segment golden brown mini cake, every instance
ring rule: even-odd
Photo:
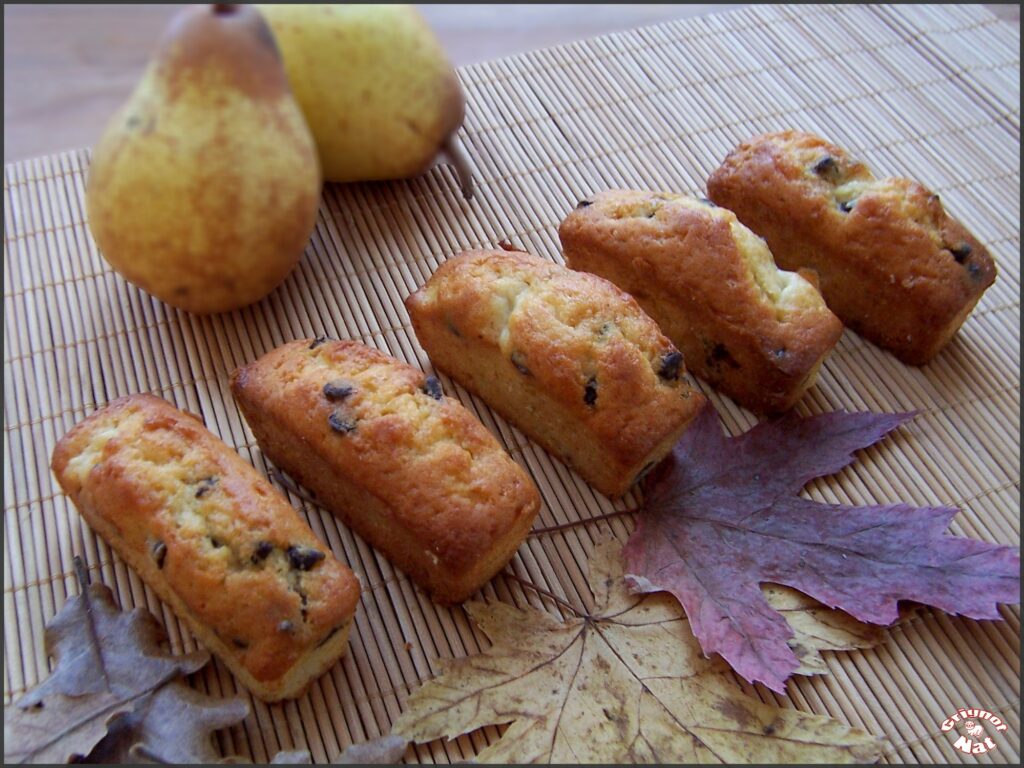
[[[316,494],[317,499],[441,602],[454,603],[468,598],[506,565],[527,534],[540,507],[540,495],[528,476],[502,449],[490,432],[456,400],[443,395],[438,379],[355,341],[304,340],[285,344],[232,374],[232,391],[262,449],[272,461]]]
[[[610,190],[583,201],[564,220],[558,230],[568,267],[601,275],[632,295],[683,353],[689,371],[735,399],[739,404],[758,412],[778,412],[790,408],[813,383],[822,362],[842,334],[842,324],[828,309],[815,287],[798,274],[777,269],[766,243],[738,221],[733,213],[706,200],[659,192]]]
[[[434,364],[467,387],[606,495],[619,496],[667,454],[706,400],[686,382],[683,357],[630,296],[600,277],[571,270],[523,252],[467,251],[444,262],[424,286],[405,300],[418,338]]]
[[[734,149],[708,181],[708,196],[718,204],[734,211],[742,222],[766,239],[778,264],[786,269],[809,268],[818,273],[821,291],[830,309],[849,327],[910,365],[926,363],[952,338],[997,274],[993,260],[981,242],[946,213],[938,197],[920,184],[905,178],[875,178],[864,164],[839,147],[811,134],[791,130],[758,136]]]
[[[283,496],[223,442],[209,432],[198,419],[151,395],[134,395],[114,401],[73,428],[58,442],[51,464],[56,477],[90,526],[95,529],[255,695],[269,701],[297,696],[344,653],[360,590],[356,576],[330,554]]]

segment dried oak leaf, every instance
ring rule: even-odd
[[[343,750],[338,757],[331,761],[331,765],[352,765],[395,764],[399,763],[408,745],[407,740],[394,735],[388,735],[380,738],[350,745]],[[292,752],[279,752],[270,764],[307,764],[312,761],[308,751],[301,750]]]
[[[142,698],[131,711],[120,714],[110,720],[107,733],[82,762],[95,764],[138,763],[203,764],[225,762],[213,744],[213,732],[240,723],[250,713],[247,703],[239,698],[220,699],[203,694],[175,680]]]
[[[4,707],[4,764],[23,763],[50,764],[65,763],[80,759],[106,734],[106,723],[112,717],[131,708],[134,702],[121,700],[112,693],[96,692],[80,698],[54,694],[48,698],[40,711],[21,709],[15,705]]]
[[[151,613],[141,608],[126,613],[118,609],[110,589],[98,584],[90,585],[79,559],[74,559],[82,592],[65,603],[46,627],[44,641],[47,653],[56,659],[51,676],[4,711],[4,762],[37,763],[62,763],[86,759],[112,728],[112,734],[123,733],[125,724],[140,716],[146,733],[157,727],[175,742],[173,755],[182,757],[188,744],[195,755],[210,756],[209,727],[198,714],[218,713],[213,727],[222,727],[245,717],[236,701],[212,708],[204,701],[204,709],[189,709],[206,698],[181,686],[168,686],[176,678],[196,672],[210,660],[207,652],[172,655],[160,648],[165,634]],[[160,714],[161,724],[139,714],[148,711]],[[225,709],[233,713],[230,722],[222,716]],[[199,745],[205,739],[206,749]]]
[[[412,693],[392,732],[417,742],[454,737],[488,725],[511,724],[500,738],[476,756],[478,762],[515,763],[538,762],[570,763],[817,762],[864,762],[878,758],[881,743],[872,736],[828,718],[764,704],[739,692],[725,663],[703,657],[676,600],[661,594],[640,596],[630,593],[624,583],[618,544],[599,544],[590,563],[590,583],[595,596],[594,614],[562,621],[535,609],[520,610],[503,603],[470,603],[465,608],[494,644],[481,654],[450,663],[442,674]]]
[[[913,414],[831,413],[804,419],[793,416],[760,424],[737,438],[724,437],[713,409],[705,409],[646,485],[646,502],[625,550],[627,581],[640,592],[668,591],[679,600],[704,651],[721,654],[741,676],[781,692],[799,662],[790,646],[792,628],[762,596],[761,583],[785,584],[864,621],[884,625],[896,621],[898,600],[911,600],[977,619],[999,619],[997,604],[1019,602],[1019,559],[1012,548],[946,534],[956,508],[916,508],[901,504],[859,507],[822,504],[796,495],[809,480],[838,471],[853,460],[853,451],[870,446]]]

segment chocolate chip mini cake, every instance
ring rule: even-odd
[[[818,369],[842,333],[842,323],[829,311],[815,287],[800,275],[778,269],[766,244],[727,210],[705,200],[667,193],[615,190],[602,192],[583,202],[560,224],[559,233],[566,261],[569,267],[601,275],[632,295],[682,352],[689,370],[746,407],[758,412],[777,412],[790,408],[815,381]]]
[[[465,252],[445,261],[424,286],[405,300],[416,334],[435,366],[451,375],[605,494],[619,496],[667,454],[706,400],[686,382],[682,355],[629,295],[600,277],[571,270],[523,252],[487,250]]]
[[[539,493],[527,474],[502,449],[490,432],[455,399],[444,396],[438,379],[356,341],[303,340],[285,344],[232,374],[231,390],[266,456],[316,495],[318,501],[379,550],[442,603],[460,602],[474,593],[506,565],[529,531],[540,505]]]
[[[715,202],[734,211],[741,221],[766,239],[777,262],[786,269],[806,268],[816,270],[827,306],[849,327],[911,365],[929,362],[954,335],[996,276],[996,267],[987,250],[966,228],[946,213],[938,197],[920,184],[905,178],[875,178],[863,163],[852,158],[845,150],[814,135],[794,130],[758,136],[734,149],[708,181],[708,194]]]
[[[254,694],[267,701],[296,697],[343,654],[361,590],[354,574],[331,555],[283,496],[223,442],[206,430],[198,419],[151,395],[135,395],[114,401],[73,428],[58,443],[51,462],[56,478],[90,524]]]

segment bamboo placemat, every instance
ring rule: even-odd
[[[448,167],[407,182],[329,187],[305,259],[280,289],[258,305],[223,316],[199,319],[170,309],[130,286],[105,265],[89,236],[82,199],[89,154],[81,150],[5,167],[4,310],[4,690],[7,703],[47,675],[41,629],[75,587],[71,555],[82,554],[92,573],[114,588],[123,607],[145,604],[166,624],[175,650],[192,650],[196,642],[131,571],[83,523],[56,486],[47,465],[57,438],[100,404],[132,392],[152,392],[205,417],[208,426],[262,470],[268,469],[227,389],[231,369],[292,338],[320,335],[358,339],[428,369],[401,302],[443,259],[461,249],[510,242],[558,261],[557,224],[579,199],[606,186],[634,186],[700,192],[709,173],[736,142],[764,130],[800,127],[824,134],[868,160],[877,172],[914,176],[940,193],[945,205],[993,249],[1000,275],[948,350],[926,368],[909,368],[852,334],[846,334],[798,411],[920,409],[917,419],[837,476],[810,485],[809,496],[832,503],[958,504],[954,531],[991,541],[1019,545],[1019,102],[1019,35],[979,7],[798,7],[759,7],[637,30],[464,68],[469,111],[462,139],[473,160],[479,191],[471,203],[462,202]],[[875,650],[827,655],[829,676],[793,679],[786,697],[745,685],[756,697],[839,719],[887,738],[886,761],[1016,761],[1019,757],[1019,610],[1004,608],[1005,623],[972,622],[919,608]],[[408,693],[437,670],[436,660],[473,653],[487,644],[460,609],[437,608],[399,572],[327,514],[292,497],[319,534],[366,585],[348,655],[299,701],[271,706],[255,701],[249,719],[222,735],[222,748],[263,760],[281,748],[309,748],[317,762],[332,759],[346,744],[387,733]],[[443,383],[475,412],[534,477],[546,500],[536,527],[582,521],[614,506],[448,379]],[[577,603],[591,600],[584,579],[586,558],[600,529],[626,537],[629,517],[530,537],[509,566],[516,576]],[[938,724],[963,706],[993,710],[1011,725],[993,753],[964,759]],[[490,728],[455,741],[410,748],[406,759],[443,762],[466,760],[498,734]],[[558,610],[514,579],[501,576],[483,590],[484,597]],[[196,687],[217,695],[244,693],[216,662],[196,677]],[[728,429],[736,434],[755,423],[750,415],[709,391]]]

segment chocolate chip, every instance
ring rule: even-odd
[[[980,277],[982,271],[980,267],[977,263],[972,262],[967,266],[968,272],[971,277],[976,279]]]
[[[444,393],[440,382],[435,376],[428,376],[425,381],[422,390],[426,394],[432,398],[439,401],[442,399]]]
[[[315,338],[309,345],[308,349],[312,350],[325,343],[330,337],[323,335]]]
[[[678,350],[672,350],[661,355],[661,362],[658,376],[665,381],[675,381],[679,379],[683,356]]]
[[[342,401],[351,395],[354,391],[354,387],[349,383],[339,380],[334,380],[325,384],[322,391],[325,397],[331,401]]]
[[[249,644],[245,641],[241,639],[237,638],[233,638],[232,642],[234,646],[240,649],[245,649],[249,647]]]
[[[348,434],[356,429],[356,423],[353,417],[347,416],[340,410],[336,410],[329,415],[328,420],[330,427],[337,432],[343,434]]]
[[[272,553],[274,546],[271,542],[263,540],[258,542],[251,558],[252,564],[257,564],[267,558]]]
[[[211,491],[217,484],[219,480],[217,476],[210,476],[200,480],[197,488],[195,492],[195,498],[201,498]]]
[[[711,350],[707,357],[709,366],[713,368],[718,368],[724,362],[734,368],[740,367],[725,345],[721,343],[716,343]]]
[[[162,569],[165,559],[167,551],[166,544],[161,540],[156,540],[151,546],[151,554],[158,568]]]
[[[591,376],[586,383],[585,387],[583,401],[589,406],[594,406],[596,403],[598,395],[596,377]]]
[[[777,359],[781,359],[785,357],[788,351],[784,348],[773,350],[773,354]]]
[[[856,204],[856,199],[852,199],[852,200],[840,202],[838,205],[839,210],[845,213],[849,213],[853,208]]]
[[[839,172],[839,167],[834,158],[827,155],[813,166],[813,171],[819,176],[834,182],[838,178]]]
[[[208,538],[213,548],[218,549],[224,546],[223,542],[217,538],[212,536]]]
[[[581,209],[589,206],[593,204],[593,201],[587,200],[582,200],[578,202],[576,209]]]
[[[451,319],[447,319],[446,322],[447,329],[455,336],[458,338],[461,338],[462,334]]]
[[[313,568],[317,563],[325,558],[324,553],[312,548],[300,546],[292,546],[287,549],[286,553],[290,564],[292,568],[303,571],[307,571]]]
[[[958,263],[963,264],[972,252],[972,247],[967,243],[961,243],[960,245],[954,248],[948,248],[948,249]]]
[[[282,620],[277,626],[277,630],[280,632],[285,632],[289,633],[293,631],[294,627],[293,623],[289,620]]]
[[[511,361],[514,366],[521,374],[529,376],[531,372],[525,363],[525,358],[520,352],[516,351],[511,353]]]

